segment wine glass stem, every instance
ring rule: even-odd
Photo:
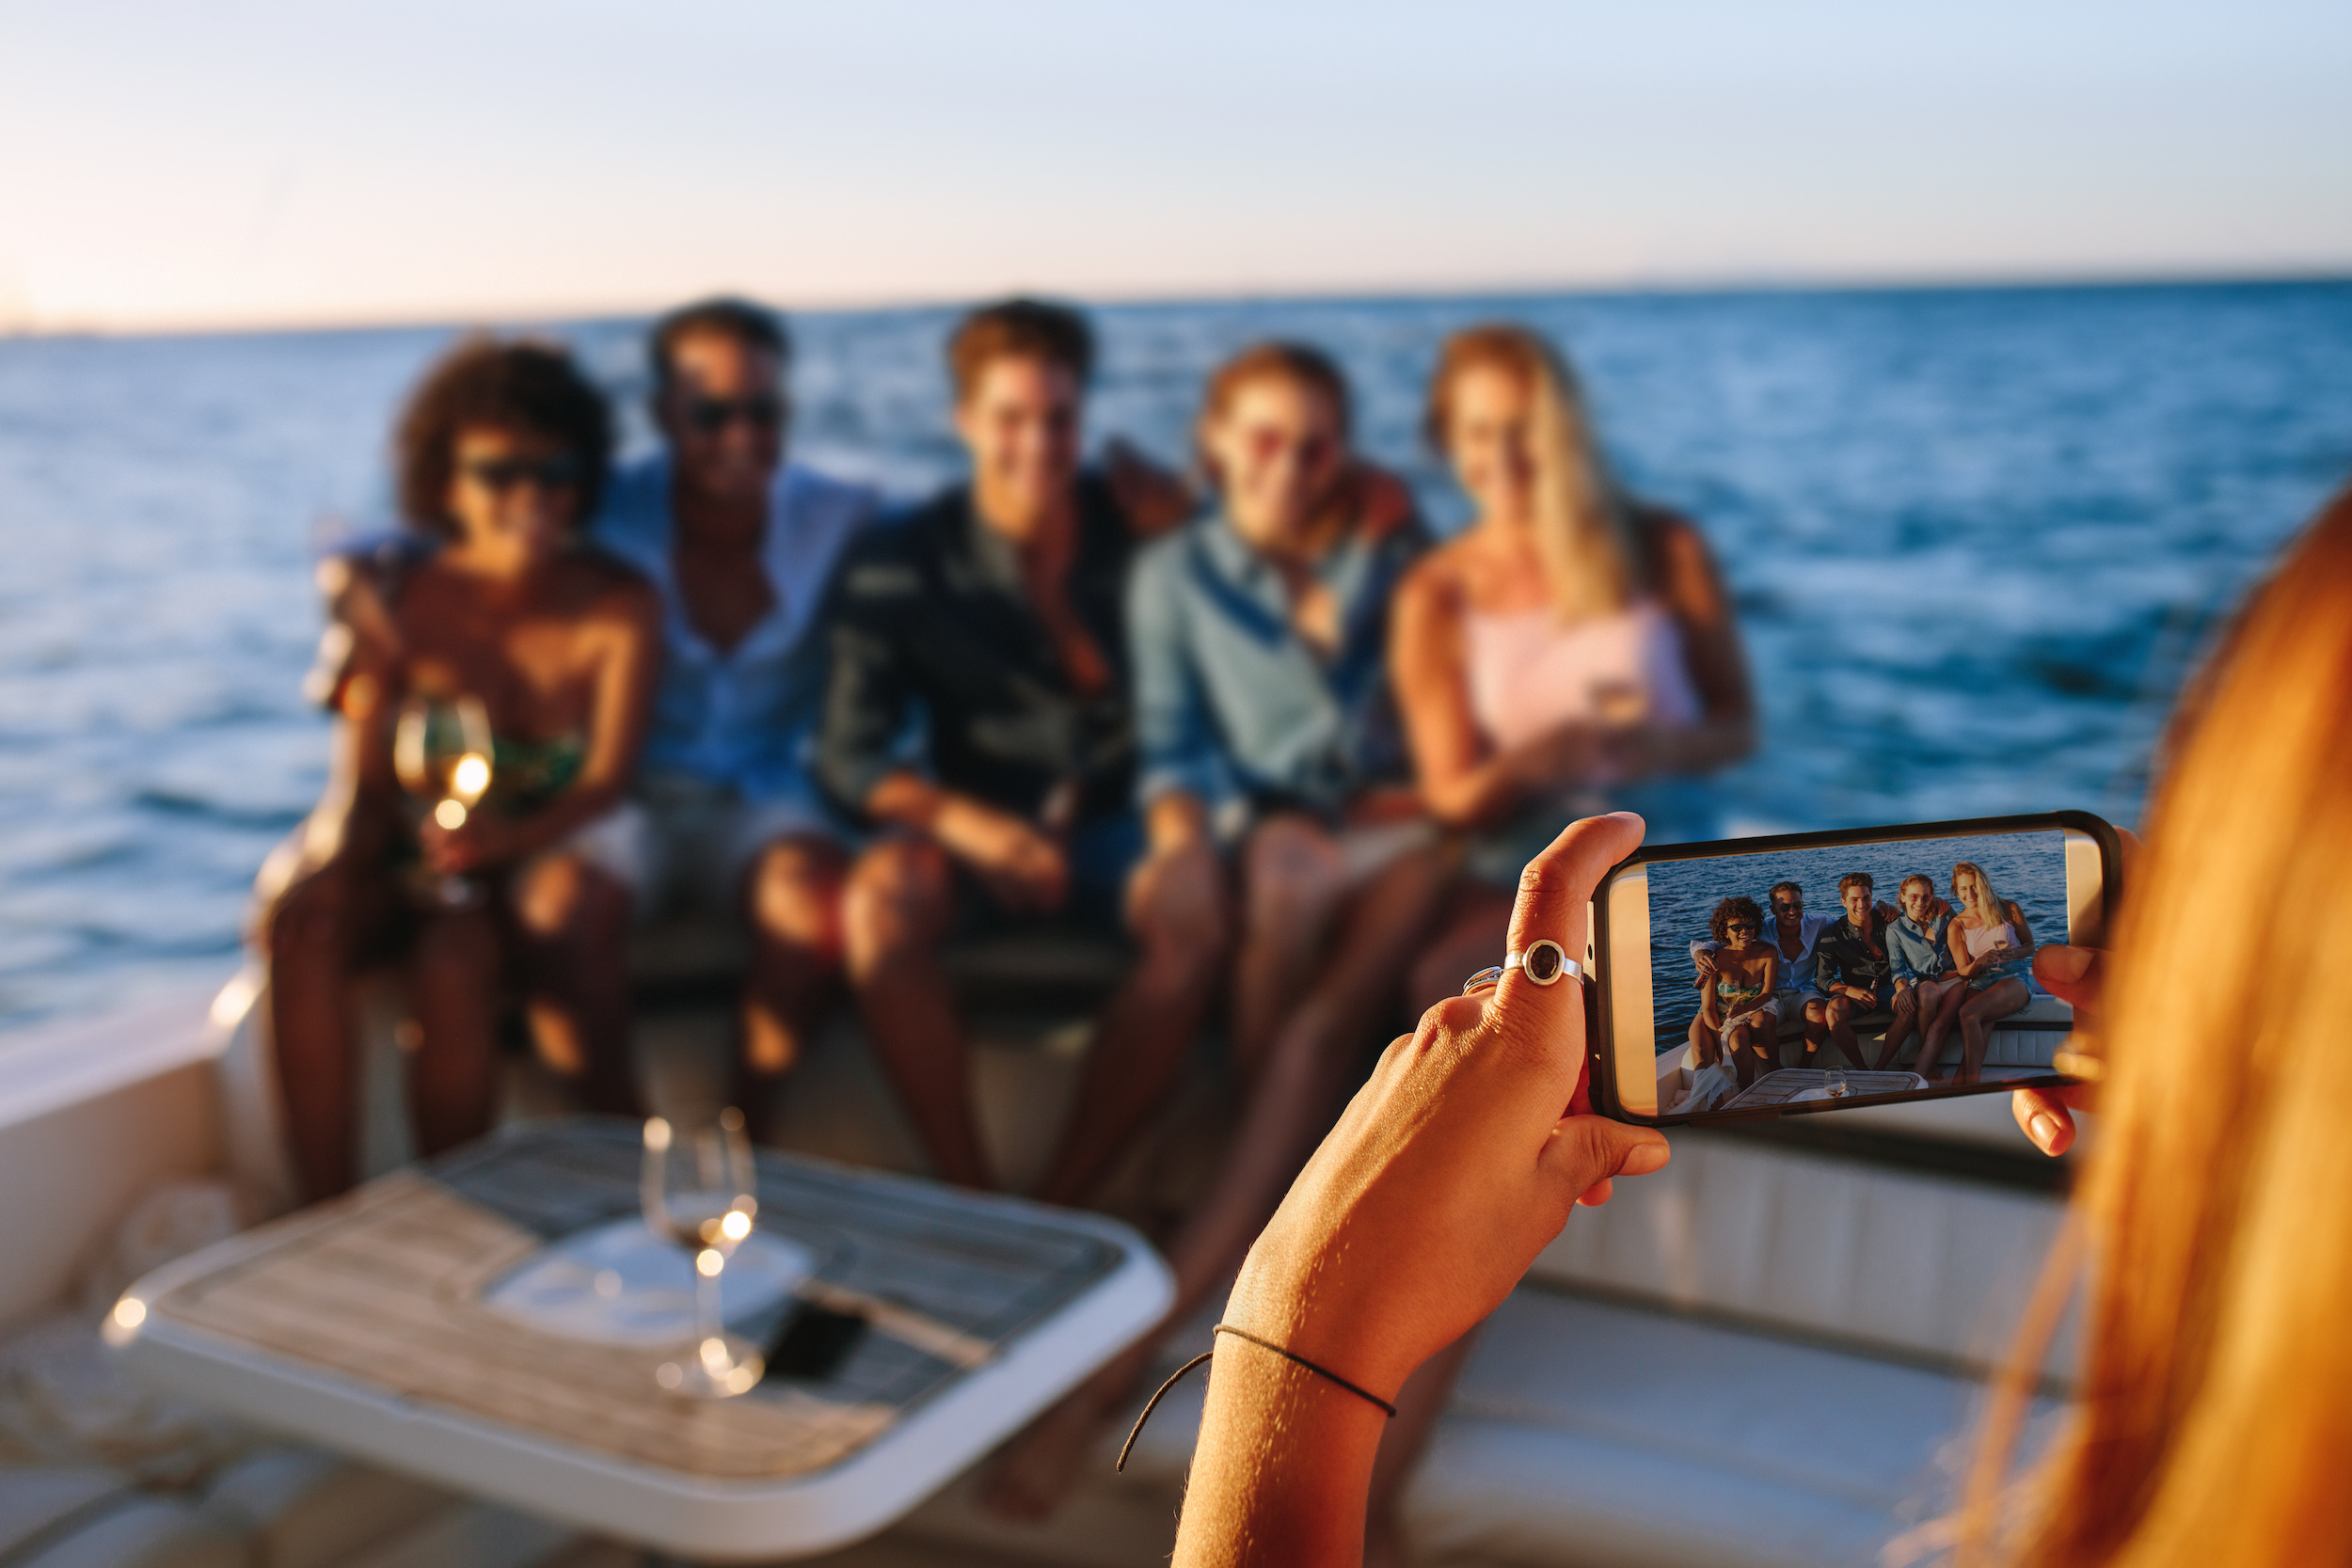
[[[696,1353],[700,1356],[702,1344],[723,1334],[721,1308],[720,1275],[716,1273],[703,1274],[698,1267],[696,1295],[697,1338]]]

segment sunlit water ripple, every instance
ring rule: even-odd
[[[2151,738],[2195,650],[2276,549],[2352,467],[2352,284],[1290,302],[1108,308],[1093,427],[1178,455],[1204,369],[1246,339],[1279,332],[1325,343],[1357,379],[1363,445],[1410,476],[1445,527],[1462,507],[1416,436],[1422,384],[1440,335],[1466,321],[1507,314],[1559,335],[1587,372],[1609,441],[1636,487],[1699,518],[1722,553],[1748,636],[1767,714],[1763,753],[1724,783],[1729,816],[1749,827],[1854,825],[2074,805],[2134,817]],[[449,333],[408,331],[0,342],[0,1027],[227,972],[252,869],[321,787],[326,727],[295,693],[318,627],[308,566],[333,516],[382,516],[384,430],[400,395]],[[909,310],[801,317],[796,446],[808,458],[912,496],[956,471],[938,356],[946,312]],[[636,322],[588,324],[571,334],[617,391],[642,398]]]

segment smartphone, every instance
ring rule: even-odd
[[[1623,1120],[1662,1125],[1762,1118],[2078,1081],[2067,1070],[2073,1010],[2031,978],[2031,952],[2040,945],[2095,942],[2120,895],[2121,846],[2114,828],[2093,815],[2073,812],[1643,847],[1611,871],[1594,895],[1588,1015],[1594,1109]]]

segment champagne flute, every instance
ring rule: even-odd
[[[460,829],[489,789],[493,771],[494,742],[485,703],[471,694],[461,694],[452,699],[411,697],[402,703],[395,722],[392,752],[393,770],[406,792],[433,820],[446,831]],[[480,886],[463,875],[447,875],[428,883],[433,898],[452,910],[470,907],[481,898]]]
[[[654,1377],[663,1389],[699,1398],[724,1399],[748,1391],[766,1370],[761,1354],[745,1338],[726,1333],[723,1323],[720,1280],[727,1259],[751,1233],[757,1206],[755,1171],[740,1111],[729,1106],[710,1123],[688,1130],[657,1116],[644,1123],[641,1200],[647,1227],[689,1251],[695,1273],[695,1330],[689,1353],[659,1365]]]

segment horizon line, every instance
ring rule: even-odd
[[[1140,309],[1317,303],[1373,304],[1486,299],[1841,293],[2023,293],[2074,290],[2352,285],[2352,261],[2320,265],[2238,269],[2201,268],[1868,275],[1780,273],[1657,277],[1609,281],[1308,286],[1247,286],[1202,290],[1002,288],[954,294],[882,296],[818,293],[788,301],[757,290],[719,286],[681,293],[663,304],[614,303],[572,309],[462,307],[346,316],[160,317],[149,322],[24,322],[0,324],[0,341],[215,337],[550,327],[647,320],[690,299],[736,294],[769,306],[787,317],[872,314],[967,309],[976,301],[1025,295],[1098,309]]]

